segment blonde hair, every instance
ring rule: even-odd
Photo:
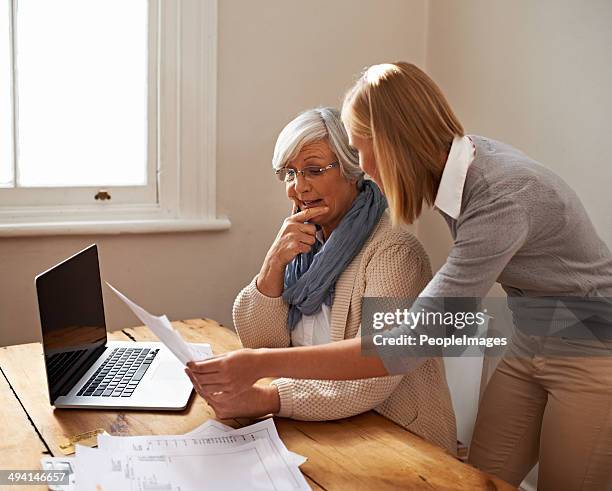
[[[410,224],[420,215],[424,200],[429,206],[433,204],[450,147],[455,136],[463,136],[463,129],[441,91],[432,79],[415,65],[404,62],[374,65],[366,69],[345,97],[342,110],[342,119],[347,129],[357,136],[371,139],[378,172],[389,204],[393,224],[403,223]]]

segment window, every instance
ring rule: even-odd
[[[216,0],[169,2],[158,0],[0,0],[4,5],[0,17],[0,205],[0,234],[89,233],[216,229],[229,227],[229,221],[215,217],[215,198]],[[201,143],[183,137],[182,133],[203,135]]]
[[[0,188],[4,188],[10,186],[13,180],[13,168],[11,164],[13,159],[12,119],[11,74],[11,60],[10,29],[8,4],[6,4],[4,10],[3,15],[0,15]]]

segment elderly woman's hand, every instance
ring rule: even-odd
[[[277,388],[273,385],[263,386],[254,385],[247,390],[238,395],[233,397],[225,394],[210,394],[204,391],[199,384],[197,376],[192,372],[188,371],[198,394],[203,397],[215,412],[216,416],[222,419],[241,417],[248,417],[252,418],[266,415],[276,413],[280,410],[280,399]]]
[[[277,235],[266,256],[257,280],[257,287],[261,293],[270,297],[277,297],[281,295],[283,290],[283,277],[285,268],[298,254],[309,252],[316,241],[316,225],[309,223],[305,223],[329,211],[328,207],[320,206],[307,209],[293,214],[285,219]]]
[[[201,395],[206,398],[215,393],[223,392],[225,396],[234,397],[250,389],[257,380],[267,375],[259,374],[258,353],[264,350],[241,349],[201,361],[189,362],[186,371],[192,380],[196,379],[198,384],[195,389],[201,389]]]
[[[316,241],[316,225],[309,223],[305,223],[327,212],[330,208],[322,206],[307,209],[293,214],[285,219],[268,253],[271,261],[276,263],[283,268],[292,261],[294,257],[301,253],[309,252],[312,246]]]

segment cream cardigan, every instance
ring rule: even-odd
[[[401,426],[455,454],[456,450],[456,425],[442,360],[431,358],[410,374],[348,381],[308,380],[281,378],[271,382],[278,387],[280,398],[279,416],[302,420],[330,420],[348,417],[373,409]],[[359,331],[361,319],[361,302],[363,297],[388,297],[415,298],[431,278],[431,269],[427,255],[418,240],[409,232],[391,227],[389,216],[385,213],[365,245],[338,279],[332,304],[330,337],[332,342],[355,337]],[[236,330],[244,347],[290,347],[290,335],[287,326],[288,305],[281,297],[273,298],[265,296],[256,288],[256,276],[238,295],[234,303],[233,317]]]

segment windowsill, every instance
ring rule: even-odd
[[[231,223],[227,217],[219,217],[210,219],[153,219],[105,221],[99,220],[82,221],[11,223],[0,224],[0,237],[46,236],[53,235],[91,235],[124,234],[168,233],[179,232],[218,231],[230,229]]]

